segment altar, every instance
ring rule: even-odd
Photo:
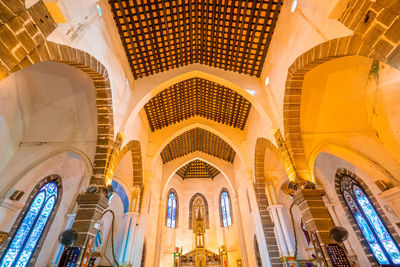
[[[204,210],[198,209],[194,211],[196,215],[193,220],[193,236],[195,243],[195,249],[185,254],[182,253],[182,248],[176,247],[174,254],[174,267],[188,266],[203,267],[211,266],[214,267],[228,267],[227,251],[225,245],[218,249],[218,253],[215,253],[205,248],[205,229]]]

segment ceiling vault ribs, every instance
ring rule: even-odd
[[[178,83],[167,88],[152,98],[144,107],[149,123],[150,127],[152,131],[158,130],[194,116],[199,116],[243,130],[245,126],[251,106],[250,102],[236,92],[231,89],[205,79],[199,78],[191,78]]]
[[[194,63],[198,63],[260,77],[266,55],[282,4],[282,0],[213,0],[172,0],[168,1],[148,0],[108,0],[134,77],[136,79]]]
[[[191,153],[198,151],[208,154],[231,163],[233,163],[236,155],[236,153],[231,146],[218,136],[206,130],[199,128],[195,128],[185,132],[174,139],[161,151],[161,157],[164,164],[168,162]]]
[[[212,179],[216,177],[220,172],[220,171],[213,166],[201,160],[197,159],[188,163],[179,169],[176,173],[178,175],[184,180],[186,179],[201,178],[208,178]]]

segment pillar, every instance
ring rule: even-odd
[[[329,235],[329,230],[335,225],[331,217],[322,197],[325,191],[317,189],[300,189],[294,193],[294,202],[299,206],[302,216],[303,220],[309,232],[315,231],[321,245],[322,251],[328,265],[331,265],[327,252],[325,248],[325,244],[334,242]]]
[[[125,224],[122,244],[121,249],[119,255],[119,263],[122,265],[129,265],[131,261],[131,259],[134,254],[133,248],[135,236],[136,234],[136,226],[138,222],[139,213],[137,212],[127,212],[124,216],[124,220]]]
[[[289,256],[293,256],[295,251],[294,243],[294,238],[291,232],[288,224],[288,219],[285,213],[284,212],[284,207],[281,205],[276,205],[276,209],[282,229],[283,233],[286,243],[288,251]]]
[[[78,208],[75,219],[73,223],[71,228],[78,231],[78,239],[74,242],[73,247],[80,248],[78,259],[75,266],[86,266],[90,257],[90,253],[92,249],[98,229],[97,228],[98,223],[101,219],[104,211],[108,206],[108,201],[103,190],[99,190],[101,191],[97,193],[85,193],[78,195],[77,200]]]

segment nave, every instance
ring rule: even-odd
[[[400,0],[169,0],[0,0],[0,266],[63,266],[205,267],[400,266],[400,106]]]

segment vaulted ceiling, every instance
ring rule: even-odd
[[[133,74],[136,79],[190,64],[198,63],[251,75],[260,76],[264,62],[283,0],[260,0],[256,1],[242,0],[173,0],[167,1],[145,0],[108,0]]]
[[[186,179],[201,178],[210,178],[212,179],[217,176],[220,172],[220,171],[213,166],[201,160],[197,159],[188,163],[184,166],[179,169],[176,173],[178,175],[184,180]]]
[[[242,96],[231,89],[208,80],[200,78],[191,78],[178,83],[167,88],[152,98],[144,107],[149,123],[150,127],[152,131],[158,130],[173,124],[197,115],[224,124],[243,130],[245,126],[251,106],[250,102]]]
[[[223,160],[233,163],[236,155],[235,151],[233,150],[231,146],[218,136],[206,130],[199,128],[195,128],[185,132],[174,139],[161,151],[161,157],[164,164],[168,162],[191,153],[198,151],[205,153]]]

